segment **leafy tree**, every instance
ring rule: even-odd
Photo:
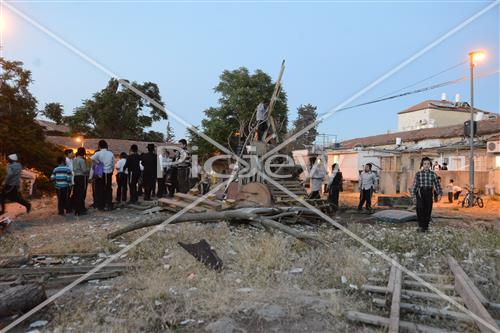
[[[167,122],[166,134],[165,141],[166,142],[174,142],[175,140],[175,136],[174,131],[170,124],[170,122]]]
[[[143,136],[142,141],[159,142],[165,142],[164,136],[163,133],[150,130],[152,131],[146,132],[145,132]]]
[[[5,156],[14,153],[18,154],[21,162],[26,166],[35,168],[46,173],[50,172],[56,163],[56,155],[58,151],[55,146],[45,141],[45,138],[42,127],[36,123],[35,118],[37,114],[36,110],[37,102],[34,96],[29,92],[29,85],[32,83],[31,72],[23,68],[23,63],[18,61],[10,61],[0,58],[0,65],[2,69],[0,75],[0,155]]]
[[[47,103],[45,106],[44,110],[41,112],[44,116],[53,121],[57,124],[62,124],[64,120],[63,112],[63,108],[62,104],[58,103]]]
[[[137,140],[142,140],[147,135],[151,135],[144,132],[144,129],[151,126],[153,122],[168,118],[165,111],[158,108],[142,98],[132,91],[126,88],[120,89],[117,79],[111,79],[108,83],[107,87],[93,95],[93,97],[84,101],[82,106],[76,108],[73,115],[65,118],[65,121],[70,127],[73,132],[82,132],[90,136],[109,138]],[[131,85],[145,94],[149,97],[161,103],[161,98],[158,86],[154,83],[148,82],[141,84],[134,82]]]
[[[269,75],[261,70],[256,70],[252,75],[245,66],[232,71],[226,70],[221,74],[219,84],[213,89],[216,93],[220,94],[219,105],[215,107],[211,107],[204,111],[206,118],[201,121],[201,131],[224,146],[229,146],[228,142],[231,135],[238,131],[243,137],[249,134],[248,128],[255,124],[255,120],[254,113],[257,106],[262,101],[270,99],[274,89],[274,83]],[[278,136],[283,137],[286,132],[287,124],[287,114],[288,110],[286,93],[281,91],[274,107],[273,114],[278,131]],[[198,152],[203,158],[216,152],[218,149],[208,142],[193,132],[189,132],[190,141],[199,148]]]
[[[305,128],[309,125],[316,121],[317,117],[317,107],[310,104],[300,105],[297,109],[298,116],[293,123],[293,133],[301,130]],[[304,146],[311,145],[314,143],[317,136],[318,135],[317,126],[310,128],[307,132],[296,138],[293,144],[295,148],[304,148]]]

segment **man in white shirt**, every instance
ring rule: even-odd
[[[116,169],[117,173],[116,172],[117,191],[116,200],[119,205],[121,202],[126,203],[127,199],[128,177],[128,170],[124,168],[128,157],[126,153],[122,152],[118,161],[116,165]]]
[[[113,210],[112,195],[112,177],[114,166],[114,156],[112,152],[108,150],[108,143],[104,140],[100,140],[98,144],[99,150],[91,158],[94,164],[102,164],[102,174],[98,174],[94,173],[96,196],[96,205],[99,210]],[[101,168],[97,168],[98,171]]]
[[[325,176],[325,172],[324,167],[316,163],[317,159],[316,157],[310,157],[310,170],[309,174],[306,179],[310,179],[310,185],[311,191],[308,199],[321,199],[320,193],[321,187],[323,183]]]
[[[367,163],[364,167],[364,171],[360,172],[359,181],[360,201],[358,206],[358,210],[361,210],[366,201],[366,208],[369,212],[371,209],[371,199],[373,191],[377,190],[378,182],[377,176],[372,170],[372,163]]]

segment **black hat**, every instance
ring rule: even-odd
[[[154,149],[155,147],[156,146],[152,143],[150,143],[147,145],[147,149]]]

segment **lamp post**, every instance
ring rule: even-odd
[[[485,57],[484,51],[474,51],[469,53],[470,75],[470,146],[469,169],[469,184],[470,188],[469,203],[470,207],[473,207],[474,201],[474,167],[475,169],[474,160],[474,73],[475,61],[479,61]]]

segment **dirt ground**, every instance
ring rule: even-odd
[[[371,251],[327,223],[292,226],[302,231],[317,235],[328,247],[312,248],[290,236],[277,232],[271,233],[245,225],[224,223],[195,223],[171,225],[134,248],[119,261],[138,265],[120,277],[80,285],[13,331],[26,332],[31,322],[41,319],[48,321],[44,327],[38,328],[40,332],[319,332],[378,332],[383,330],[348,322],[344,314],[348,310],[382,313],[371,303],[369,295],[361,291],[361,287],[369,278],[387,276],[389,265]],[[349,209],[356,204],[358,193],[341,193],[341,204],[344,208],[335,219],[379,249],[396,256],[405,267],[414,271],[430,273],[447,273],[446,255],[453,255],[490,301],[500,303],[500,200],[485,200],[485,208],[461,208],[456,204],[438,203],[435,208],[431,232],[426,234],[416,233],[416,222],[393,224],[374,221],[369,215]],[[55,201],[52,196],[33,201],[33,211],[27,215],[17,204],[9,204],[7,210],[14,221],[8,232],[0,237],[0,255],[19,255],[24,251],[32,254],[81,253],[99,253],[94,265],[121,249],[147,230],[138,230],[112,241],[105,239],[108,233],[130,223],[139,213],[131,208],[119,208],[111,212],[90,211],[89,215],[80,217],[56,215]],[[195,242],[205,238],[224,262],[223,270],[217,273],[201,264],[179,246],[177,242]],[[473,325],[450,322],[442,327],[458,331],[477,331]],[[443,301],[437,305],[444,308],[448,305]],[[430,322],[431,318],[419,318],[424,322]]]

